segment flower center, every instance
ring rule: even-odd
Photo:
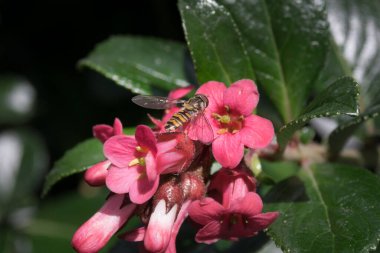
[[[144,166],[146,165],[145,158],[146,155],[148,151],[148,149],[144,147],[140,146],[136,146],[136,148],[135,148],[138,153],[137,157],[135,159],[131,160],[129,164],[128,163],[129,167],[137,165]]]
[[[229,106],[225,106],[225,112],[220,114],[216,113],[212,113],[212,116],[218,121],[219,125],[219,130],[216,132],[219,134],[231,133],[234,134],[238,132],[243,127],[244,117],[243,115],[237,115],[233,113],[231,113]]]
[[[227,218],[226,221],[229,227],[231,228],[238,224],[239,226],[242,225],[244,226],[248,224],[248,221],[244,215],[235,213],[233,213],[226,217]]]

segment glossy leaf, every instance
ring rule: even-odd
[[[230,12],[220,3],[214,0],[201,1],[185,0],[180,0],[178,4],[187,41],[196,69],[198,81],[202,83],[212,80],[220,81],[228,85],[238,80],[246,78],[253,79],[254,75],[252,66],[243,43],[239,28],[236,25]]]
[[[263,176],[270,178],[272,181],[277,183],[297,173],[299,169],[299,166],[294,162],[287,161],[277,162],[273,162],[262,160],[262,164]]]
[[[91,166],[105,159],[104,158],[102,147],[102,143],[98,140],[93,138],[80,143],[73,148],[66,152],[63,157],[54,164],[52,169],[47,176],[45,182],[43,189],[42,196],[45,196],[53,185],[64,178],[72,175],[78,173],[83,172]]]
[[[84,59],[79,62],[79,66],[87,67],[96,71],[135,93],[142,94],[152,94],[152,86],[160,88],[168,91],[177,87],[184,87],[189,85],[186,80],[184,63],[185,61],[185,47],[180,43],[153,38],[149,38],[125,36],[114,36],[98,45],[92,53]]]
[[[0,76],[0,124],[9,124],[20,123],[24,122],[30,118],[33,114],[35,103],[36,92],[32,85],[28,81],[21,77],[17,76],[8,75],[6,76]]]
[[[277,108],[286,122],[298,115],[307,98],[312,87],[312,82],[323,65],[327,48],[327,25],[323,4],[308,0],[300,1],[285,1],[265,0],[251,1],[245,0],[239,1],[219,0],[196,1],[182,0],[179,5],[181,11],[184,28],[200,82],[217,79],[229,83],[242,78],[250,78],[254,76],[248,72],[247,67],[254,70],[258,84],[263,88]]]
[[[380,207],[380,179],[366,170],[342,165],[329,165],[316,165],[309,168],[304,168],[299,174],[300,179],[304,182],[309,200],[305,202],[269,204],[265,206],[267,210],[278,210],[282,213],[277,220],[269,229],[269,234],[275,242],[283,251],[312,253],[317,252],[368,252],[375,249],[380,237],[380,215],[378,211]]]
[[[281,147],[284,148],[287,142],[292,136],[294,132],[302,127],[314,118],[325,117],[329,117],[343,114],[354,115],[358,115],[358,104],[359,88],[357,83],[351,77],[345,77],[338,80],[328,87],[315,98],[311,102],[303,111],[297,119],[283,126],[277,135],[278,141]]]
[[[336,157],[350,136],[354,134],[354,133],[362,124],[368,120],[373,119],[379,116],[380,112],[380,104],[376,106],[371,107],[365,112],[357,117],[347,121],[338,127],[330,134],[329,139],[329,152],[332,157]]]
[[[43,189],[42,196],[45,196],[54,184],[67,177],[84,171],[93,165],[103,160],[104,160],[103,149],[103,145],[98,139],[92,138],[78,144],[74,147],[66,152],[61,159],[55,162],[52,169],[46,177]],[[133,135],[135,128],[124,128],[123,133],[129,135]]]

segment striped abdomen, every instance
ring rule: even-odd
[[[169,119],[165,125],[165,131],[168,132],[172,132],[188,123],[191,119],[197,115],[199,111],[193,107],[189,108],[183,108],[178,112],[173,115],[170,120]]]

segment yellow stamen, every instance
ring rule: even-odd
[[[143,157],[139,157],[141,158],[136,158],[129,162],[131,163],[127,164],[129,165],[129,167],[137,165],[145,166],[146,162],[145,164],[145,158]]]
[[[232,131],[232,134],[234,134],[240,131],[235,129]]]
[[[226,128],[222,128],[218,130],[217,133],[220,134],[224,134],[228,132],[228,129]]]
[[[145,148],[140,146],[136,146],[136,151],[144,153],[148,152],[149,151]]]
[[[222,116],[216,113],[212,113],[212,115],[215,119],[220,120],[220,119]]]
[[[141,166],[145,166],[146,165],[145,160],[146,159],[142,157],[140,158],[139,159],[139,163]]]
[[[226,124],[230,123],[231,119],[229,115],[227,114],[228,115],[223,115],[219,120],[220,122]]]
[[[224,106],[228,114],[230,111],[230,107],[227,105]]]
[[[130,162],[128,165],[130,166],[128,167],[134,166],[139,164],[139,160],[140,159],[136,158],[131,161]]]

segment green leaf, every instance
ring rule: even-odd
[[[42,196],[45,196],[54,184],[66,177],[70,176],[77,173],[83,172],[91,166],[103,160],[104,160],[103,150],[102,149],[103,145],[99,140],[92,138],[81,143],[77,145],[73,148],[66,152],[63,157],[54,164],[52,169],[47,176],[45,182],[43,189]]]
[[[179,43],[155,38],[149,38],[125,36],[115,36],[99,44],[91,54],[79,62],[79,66],[87,67],[96,71],[135,93],[142,94],[151,94],[153,86],[166,90],[170,90],[175,88],[188,86],[190,84],[186,81],[184,64],[185,60],[185,46]]]
[[[368,252],[375,249],[380,237],[380,201],[380,179],[364,169],[360,169],[343,165],[315,165],[310,168],[304,168],[299,174],[300,179],[304,182],[309,200],[308,202],[286,203],[268,204],[265,210],[278,210],[282,213],[277,220],[269,229],[269,234],[275,242],[284,252],[302,252],[306,253],[323,252]]]
[[[241,37],[240,31],[233,19],[230,12],[219,2],[212,0],[204,1],[184,0],[180,0],[178,4],[187,41],[195,66],[199,83],[203,83],[212,80],[220,81],[228,85],[238,80],[246,78],[250,79],[254,79],[254,75],[252,66]]]
[[[46,177],[43,189],[42,196],[45,196],[51,188],[54,185],[61,180],[69,176],[82,172],[86,170],[93,165],[103,160],[104,160],[103,149],[103,145],[98,139],[92,138],[78,144],[74,147],[65,153],[62,158],[55,162],[52,169]],[[135,131],[135,128],[124,128],[123,133],[129,135],[133,135]]]
[[[282,127],[277,135],[278,142],[283,149],[287,142],[292,136],[294,132],[302,127],[314,118],[325,117],[329,117],[343,114],[352,115],[358,115],[358,104],[359,88],[357,83],[351,77],[344,77],[339,79],[329,86],[322,92],[315,97],[310,104],[306,107],[298,118],[287,124]]]
[[[314,84],[314,90],[317,94],[319,93],[333,83],[334,81],[343,76],[353,76],[352,71],[346,60],[341,54],[340,50],[333,39],[334,38],[330,38],[329,43],[330,46],[326,58],[323,69],[321,70],[317,79]]]
[[[286,161],[276,162],[272,162],[264,160],[261,160],[263,172],[264,176],[269,177],[272,181],[277,183],[297,173],[299,169],[299,166],[294,162]]]
[[[312,87],[312,82],[316,77],[323,65],[327,49],[328,32],[324,6],[309,0],[296,1],[288,0],[284,1],[266,0],[250,1],[246,0],[236,1],[223,0],[217,1],[200,1],[182,0],[179,5],[188,42],[200,81],[217,80],[229,83],[244,78],[253,78],[248,70],[253,69],[259,86],[263,88],[282,115],[283,119],[287,122],[297,116],[304,105]]]
[[[332,158],[336,157],[339,153],[350,136],[365,122],[370,119],[378,117],[380,113],[380,104],[369,108],[362,114],[356,117],[345,122],[339,126],[330,134],[328,142],[329,146],[329,153]]]
[[[9,75],[4,76],[0,76],[0,124],[7,124],[22,123],[29,119],[33,114],[35,103],[36,92],[32,85],[28,81],[21,77],[17,76]]]

